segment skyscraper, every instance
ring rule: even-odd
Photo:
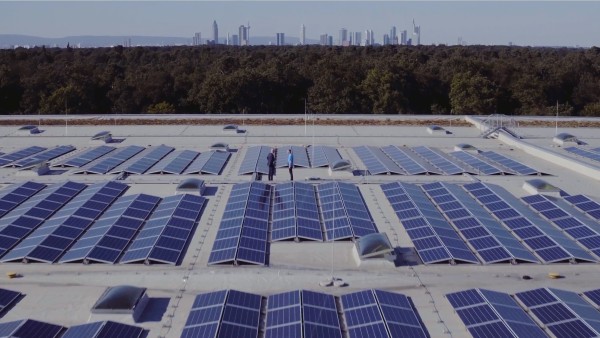
[[[214,20],[213,23],[213,38],[214,44],[218,44],[218,26],[216,22],[216,20]]]
[[[320,45],[325,46],[329,45],[328,44],[328,34],[323,34],[321,35],[320,36]]]
[[[394,45],[398,44],[397,31],[396,27],[394,26],[392,26],[390,30],[390,37],[389,35],[390,44]]]
[[[361,32],[355,32],[354,35],[353,44],[359,46],[361,45],[362,41],[362,39]]]
[[[341,28],[339,32],[339,40],[338,42],[340,46],[344,46],[342,45],[347,44],[348,38],[347,34],[348,32],[346,28]]]
[[[383,37],[383,45],[389,45],[390,43],[390,38],[388,34],[384,34]]]
[[[300,43],[301,45],[305,45],[305,42],[306,28],[304,24],[301,25]]]
[[[238,35],[234,34],[231,37],[231,45],[235,46],[239,46],[239,40]]]
[[[193,44],[191,45],[196,46],[201,45],[201,34],[202,33],[198,32],[196,34],[195,32],[193,39]]]
[[[249,32],[250,26],[248,25],[247,27],[243,25],[242,24],[239,28],[239,45],[244,46],[248,46],[249,44]]]
[[[281,46],[285,45],[285,41],[284,33],[276,33],[277,45],[277,46]]]
[[[401,33],[400,44],[403,45],[407,45],[407,31],[405,30],[404,29]]]
[[[414,18],[413,20],[413,34],[414,38],[413,41],[415,45],[420,45],[421,35],[421,28],[420,26],[416,26],[415,23]]]

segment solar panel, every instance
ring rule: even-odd
[[[5,154],[0,157],[0,166],[5,166],[15,161],[17,161],[43,151],[47,148],[36,146],[31,146],[33,147],[28,147],[17,151]]]
[[[331,165],[343,159],[336,148],[328,146],[312,146],[308,148],[307,147],[307,151],[312,168],[328,166],[332,166]]]
[[[284,146],[277,148],[276,167],[280,168],[281,167],[288,167],[287,159],[288,155],[288,150],[291,149],[294,156],[294,166],[299,167],[310,168],[308,153],[307,155],[307,148],[302,146]]]
[[[321,241],[323,240],[323,232],[320,221],[315,189],[313,185],[296,182],[288,182],[290,183],[279,184],[274,187],[273,216],[271,230],[271,240],[274,241],[299,238]]]
[[[200,155],[198,152],[190,150],[181,150],[179,151],[174,151],[169,154],[162,159],[145,173],[149,174],[181,174],[194,160],[194,159]]]
[[[341,182],[331,182],[320,184],[317,189],[319,196],[325,230],[325,237],[328,241],[347,238],[357,238],[372,233],[377,232],[377,230],[366,205],[358,188],[353,184]]]
[[[509,172],[515,173],[519,175],[536,175],[541,173],[538,171],[522,163],[508,157],[500,154],[493,151],[484,151],[479,153],[482,157],[490,160],[495,162],[509,169]]]
[[[72,156],[65,160],[54,165],[56,166],[67,167],[81,167],[109,153],[117,148],[109,146],[103,145],[97,147],[91,148]]]
[[[584,218],[578,218],[575,214],[575,210],[565,203],[561,206],[557,205],[560,201],[553,202],[550,198],[544,195],[531,195],[521,199],[533,209],[536,210],[544,217],[561,229],[582,246],[586,248],[600,258],[600,226],[592,221]]]
[[[474,154],[468,152],[462,151],[456,151],[450,153],[450,155],[461,161],[462,161],[471,167],[476,170],[469,170],[470,173],[481,175],[481,174],[488,175],[493,175],[502,174],[503,172],[502,170],[479,157]]]
[[[513,237],[508,230],[495,220],[478,204],[463,191],[459,186],[437,182],[423,185],[422,188],[433,201],[443,200],[442,204],[437,202],[438,207],[467,241],[485,263],[493,263],[511,261],[538,262],[535,256]]]
[[[0,288],[0,316],[1,316],[17,302],[22,295],[20,292],[18,292],[10,290]]]
[[[21,260],[52,263],[56,261],[70,246],[108,207],[115,199],[128,189],[128,185],[112,181],[100,183],[89,186],[70,201],[58,212],[45,222],[25,239],[2,258],[2,262]]]
[[[563,148],[564,150],[577,155],[596,161],[600,161],[600,154],[594,151],[590,151],[579,147],[566,147],[568,148]]]
[[[380,149],[376,147],[370,146],[359,146],[357,147],[353,147],[353,149],[358,156],[365,165],[367,169],[371,175],[386,174],[406,174],[405,170],[401,168],[393,161]]]
[[[103,158],[90,163],[72,173],[76,174],[106,174],[121,164],[145,149],[144,147],[134,145],[130,145],[116,150],[110,153],[110,155],[103,157]]]
[[[219,337],[258,337],[260,314],[262,299],[260,295],[251,294],[234,290],[224,290],[198,295],[195,300],[182,333],[181,338],[203,337],[217,337],[217,332]]]
[[[158,197],[142,194],[124,196],[118,198],[96,222],[91,225],[88,229],[58,261],[62,263],[83,261],[84,262],[93,262],[116,263],[119,258],[134,236],[160,200]]]
[[[587,291],[583,293],[583,297],[586,298],[586,299],[597,307],[600,307],[600,289],[597,289],[593,290]]]
[[[14,184],[0,191],[0,218],[4,217],[9,212],[46,187],[46,185],[38,183],[32,182],[26,182],[24,183]]]
[[[469,331],[475,338],[482,337],[548,337],[536,324],[509,294],[482,289],[471,289],[469,290],[447,294],[446,297]]]
[[[409,337],[430,337],[413,305],[409,298],[403,295],[380,290],[365,290],[344,295],[340,297],[348,330],[349,337],[388,337],[392,338]]]
[[[0,337],[31,338],[56,338],[60,337],[65,328],[61,326],[29,319],[24,319],[0,324]]]
[[[222,171],[225,166],[231,155],[229,152],[217,151],[209,151],[200,154],[189,166],[185,171],[184,174],[206,174],[219,175]]]
[[[69,181],[61,184],[56,184],[42,191],[4,217],[0,222],[0,257],[3,256],[57,211],[67,202],[82,191],[87,186],[83,184]]]
[[[88,323],[80,325],[72,326],[63,334],[61,338],[136,338],[141,337],[144,332],[143,328],[131,325],[110,321],[98,322]]]
[[[452,160],[445,154],[438,150],[437,149],[423,146],[413,147],[412,150],[441,171],[444,175],[457,175],[461,173],[470,171],[464,167],[460,167],[457,163]]]
[[[266,318],[266,329],[265,338],[277,338],[281,337],[302,338],[302,314],[301,291],[290,291],[269,296],[267,302],[268,306]]]
[[[157,262],[171,264],[177,264],[183,256],[184,251],[187,247],[203,210],[206,201],[204,197],[186,194],[166,197],[159,204],[142,228],[121,259],[119,263],[140,262]]]
[[[592,306],[575,293],[568,291],[550,288],[540,288],[534,290],[516,293],[515,296],[545,327],[557,337],[595,337],[600,336],[600,313]]]
[[[584,195],[572,195],[564,197],[564,201],[565,200],[592,218],[596,220],[600,220],[600,203],[597,202]]]
[[[442,172],[429,163],[425,161],[412,151],[406,149],[406,147],[399,147],[391,145],[381,148],[382,152],[388,156],[401,168],[407,173],[411,175],[417,175],[429,173],[439,174]]]
[[[163,145],[149,147],[147,148],[128,160],[124,162],[110,172],[112,174],[119,174],[123,172],[130,174],[143,174],[167,155],[172,152],[175,148]]]
[[[269,171],[267,161],[267,157],[270,151],[270,148],[266,146],[252,146],[254,147],[249,147],[243,160],[240,166],[239,175],[243,175],[257,173],[268,174]]]
[[[523,204],[515,197],[500,187],[478,182],[462,186],[485,207],[489,210],[524,243],[545,262],[557,262],[569,260],[596,261],[595,259],[583,249],[545,220],[538,216]],[[490,205],[499,206],[492,211]]]
[[[54,148],[39,152],[34,155],[9,164],[12,167],[25,168],[36,164],[43,161],[48,161],[66,154],[75,150],[75,147],[69,145],[65,146],[58,146]]]
[[[227,204],[209,257],[208,264],[233,263],[243,262],[244,263],[266,265],[269,214],[271,201],[271,186],[260,182],[251,182],[234,185]]]
[[[480,263],[475,256],[460,238],[452,226],[450,225],[417,185],[395,182],[381,185],[383,191],[412,241],[422,261],[426,264],[454,261],[458,261],[470,263]]]

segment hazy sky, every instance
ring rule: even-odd
[[[600,2],[548,1],[525,2],[519,1],[468,1],[464,2],[446,1],[439,2],[427,1],[412,2],[398,1],[375,2],[371,1],[193,1],[186,2],[170,1],[135,1],[131,2],[115,1],[71,1],[61,2],[49,1],[33,2],[19,1],[12,2],[0,1],[0,34],[22,34],[46,37],[60,37],[72,35],[142,35],[191,37],[194,32],[201,32],[204,39],[212,36],[212,21],[217,20],[220,37],[225,37],[227,33],[236,34],[238,26],[250,22],[252,36],[275,36],[275,32],[283,32],[288,36],[298,37],[301,23],[306,25],[307,38],[318,39],[320,34],[328,33],[337,39],[339,29],[343,27],[352,32],[373,29],[377,42],[381,42],[383,34],[389,32],[391,26],[411,32],[413,19],[421,27],[423,44],[456,44],[459,36],[469,44],[509,44],[544,46],[600,46]]]

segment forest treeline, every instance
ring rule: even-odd
[[[600,48],[581,49],[486,46],[381,46],[377,47],[267,46],[236,47],[220,46],[176,47],[140,47],[126,48],[119,46],[112,48],[72,49],[43,48],[0,50],[0,114],[66,114],[143,113],[252,113],[271,114],[304,113],[306,100],[308,111],[329,114],[349,113],[398,114],[469,114],[552,115],[556,113],[558,101],[560,115],[600,116]]]

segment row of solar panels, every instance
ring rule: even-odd
[[[571,261],[600,262],[600,224],[596,221],[600,216],[600,205],[584,196],[578,195],[552,201],[547,196],[535,195],[524,197],[521,201],[500,187],[479,182],[463,185],[436,182],[422,185],[394,182],[380,186],[412,241],[419,256],[425,264],[445,262],[482,263],[487,264],[501,262],[539,262],[546,263]]]
[[[276,167],[288,167],[288,151],[292,150],[295,166],[307,168],[328,167],[343,159],[336,148],[327,146],[312,146],[308,147],[296,146],[283,146],[278,148],[277,147]],[[272,148],[265,146],[254,146],[248,148],[239,170],[239,175],[244,175],[256,173],[268,174],[269,172],[267,157]]]
[[[391,145],[385,147],[363,146],[353,147],[355,152],[364,164],[371,175],[387,174],[410,175],[434,174],[441,175],[459,175],[465,173],[483,175],[497,175],[501,174],[520,175],[540,175],[539,171],[508,157],[492,151],[486,151],[475,153],[463,151],[456,151],[447,154],[438,149],[424,146],[412,147],[399,147]]]
[[[568,148],[563,148],[567,151],[574,154],[590,159],[594,161],[600,162],[600,147],[596,148],[571,147],[566,147]]]
[[[322,240],[336,240],[360,237],[377,231],[376,227],[359,190],[353,183],[331,182],[315,186],[310,184],[295,182],[280,184],[274,186],[260,182],[250,182],[234,185],[224,212],[209,259],[209,264],[234,263],[267,264],[269,235],[271,241],[291,239]]]
[[[445,295],[451,304],[471,335],[476,338],[503,337],[527,338],[546,337],[568,338],[575,337],[600,337],[600,289],[593,290],[579,294],[569,291],[551,288],[540,288],[528,291],[516,293],[513,297],[506,293],[482,289],[472,289]]]
[[[89,185],[69,182],[48,186],[39,183],[29,182],[13,185],[0,192],[0,262],[16,261],[55,262],[96,262],[113,263],[154,262],[177,264],[182,258],[206,203],[205,197],[185,194],[162,198],[144,194],[122,196],[129,186],[113,181]]]
[[[141,327],[110,321],[101,321],[72,326],[68,328],[60,325],[29,319],[23,319],[4,323],[0,323],[0,337],[37,338],[132,338],[144,337],[148,332]]]
[[[179,150],[165,145],[145,147],[132,145],[119,148],[103,145],[87,149],[65,159],[52,164],[56,167],[77,168],[72,171],[76,174],[207,174],[219,175],[231,156],[230,152],[210,151],[202,153],[190,150]],[[34,146],[0,156],[0,166],[4,167],[27,168],[44,161],[50,161],[75,150],[74,146],[60,146],[50,149]]]
[[[363,338],[430,337],[410,298],[404,295],[380,290],[367,290],[346,294],[338,297],[313,291],[300,290],[271,295],[265,298],[260,295],[232,290],[223,290],[197,295],[180,338],[204,337],[202,338],[232,337],[257,338],[262,330],[265,338],[334,338],[338,337]]]

